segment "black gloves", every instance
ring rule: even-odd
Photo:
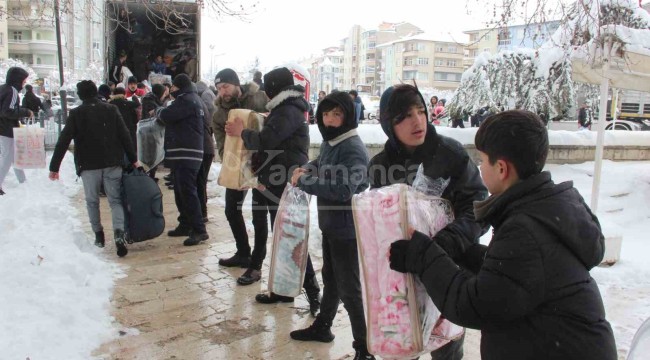
[[[400,272],[405,273],[407,272],[406,265],[406,259],[410,240],[398,240],[391,244],[389,260],[391,269]]]

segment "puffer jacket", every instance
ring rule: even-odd
[[[477,220],[489,222],[494,228],[494,234],[489,246],[477,245],[466,253],[470,267],[478,269],[476,275],[458,267],[438,244],[419,232],[407,244],[406,271],[418,274],[428,293],[445,318],[461,326],[481,330],[481,359],[520,359],[613,360],[618,357],[612,329],[605,317],[605,312],[598,286],[588,271],[601,262],[604,255],[604,238],[597,218],[590,210],[571,182],[555,184],[547,171],[517,183],[498,196],[493,196],[477,205]]]

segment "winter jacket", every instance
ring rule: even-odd
[[[184,73],[188,75],[193,83],[197,81],[197,69],[198,65],[197,64],[197,59],[193,58],[187,61],[184,68]]]
[[[487,226],[479,224],[475,221],[472,202],[484,200],[487,196],[487,190],[482,181],[477,167],[469,157],[462,145],[458,141],[438,134],[432,124],[427,123],[427,131],[424,143],[417,148],[411,155],[396,143],[395,135],[391,127],[384,150],[371,159],[369,170],[371,188],[377,188],[399,183],[412,184],[420,164],[423,166],[425,175],[432,179],[449,179],[449,183],[443,192],[441,197],[450,201],[452,205],[455,219],[436,235],[436,239],[447,252],[456,260],[460,259],[466,248],[478,242],[479,237],[487,230]]]
[[[213,132],[211,128],[211,119],[208,108],[203,100],[201,103],[203,110],[204,115],[202,119],[203,121],[203,143],[204,155],[210,155],[214,156],[215,152],[215,149],[213,137]]]
[[[267,187],[282,187],[289,181],[294,169],[307,163],[308,159],[309,137],[309,131],[304,114],[310,107],[304,97],[304,89],[299,86],[293,86],[281,92],[268,102],[267,107],[270,112],[260,132],[250,129],[244,129],[241,136],[247,150],[257,150],[253,157],[254,166],[259,182]]]
[[[154,61],[151,65],[151,70],[153,73],[160,74],[165,74],[166,69],[167,67],[165,63],[164,62],[158,63]]]
[[[354,118],[354,110],[348,94],[344,92],[338,92],[327,96],[323,102],[333,102],[344,110],[344,123],[338,128],[326,128],[323,123],[322,111],[317,112],[318,125],[325,140],[321,145],[319,156],[306,167],[310,172],[301,176],[296,184],[299,188],[309,194],[317,196],[319,226],[324,236],[339,239],[356,239],[356,234],[351,207],[352,196],[364,191],[368,188],[367,166],[369,158],[365,145],[356,132],[357,124]],[[340,136],[337,132],[331,135],[336,137],[330,139],[328,130],[340,129]]]
[[[259,90],[258,84],[250,83],[241,86],[241,96],[229,102],[225,102],[221,97],[217,97],[215,101],[215,111],[212,120],[212,127],[219,155],[222,160],[223,158],[224,147],[225,141],[225,125],[227,121],[230,109],[245,109],[252,110],[259,113],[264,113],[267,111],[266,106],[269,100],[265,93]]]
[[[111,67],[111,70],[109,74],[109,80],[115,84],[118,84],[122,82],[122,69],[123,65],[118,58]]]
[[[208,115],[210,120],[210,125],[211,127],[212,118],[214,114],[215,110],[215,104],[216,96],[212,90],[208,88],[207,84],[202,81],[196,82],[197,92],[207,107],[208,111]]]
[[[481,330],[481,359],[569,359],[613,360],[617,358],[615,342],[610,324],[606,321],[603,303],[596,283],[588,271],[600,263],[604,254],[604,240],[599,223],[571,182],[554,184],[547,171],[513,185],[499,196],[494,196],[477,205],[477,217],[490,223],[494,228],[494,234],[489,246],[477,245],[471,260],[479,270],[475,275],[459,268],[437,244],[418,232],[409,242],[406,259],[406,270],[419,275],[434,303],[447,319],[459,325]]]
[[[13,138],[13,127],[19,127],[19,119],[30,115],[28,109],[20,108],[19,93],[22,89],[23,82],[28,76],[28,72],[21,68],[14,67],[8,71],[5,84],[0,85],[0,136]]]
[[[39,113],[40,109],[43,109],[43,111],[47,111],[42,103],[42,101],[32,92],[34,91],[27,91],[24,96],[22,102],[22,107],[31,110],[35,115]]]
[[[58,172],[63,158],[72,139],[75,143],[74,152],[76,170],[78,176],[85,170],[94,170],[123,165],[125,152],[130,163],[134,163],[137,160],[128,130],[116,106],[102,102],[96,97],[83,102],[79,107],[71,110],[54,150],[50,165],[50,171]]]
[[[163,105],[162,101],[152,92],[145,95],[142,99],[142,118],[149,118],[154,115],[150,115],[150,112],[157,109]]]
[[[592,118],[591,109],[590,109],[586,107],[583,107],[579,109],[578,118],[578,122],[581,127],[586,128],[590,127],[592,124]]]
[[[158,110],[157,115],[158,119],[166,126],[165,133],[165,163],[172,167],[182,167],[192,169],[199,169],[203,160],[204,142],[204,113],[202,101],[196,92],[194,86],[190,85],[173,93],[175,99],[171,105],[166,108],[162,108]]]
[[[120,94],[121,95],[112,95],[109,103],[115,105],[119,110],[123,120],[129,131],[131,137],[132,143],[135,147],[137,143],[136,135],[138,118],[137,112],[139,105],[138,103],[133,101],[127,100],[125,96]]]

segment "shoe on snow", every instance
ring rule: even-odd
[[[119,257],[123,257],[127,255],[128,254],[128,250],[126,246],[126,241],[124,237],[124,232],[121,230],[115,230],[114,233],[114,239],[117,251],[116,252]]]

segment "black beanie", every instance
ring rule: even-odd
[[[215,77],[215,86],[216,86],[220,83],[226,83],[231,84],[236,86],[240,86],[240,82],[237,73],[233,70],[229,68],[226,68],[220,71],[219,71]]]
[[[188,75],[186,74],[178,74],[174,79],[172,83],[174,86],[181,90],[186,88],[187,87],[191,86],[192,82]]]
[[[111,90],[109,86],[107,84],[103,84],[101,85],[100,85],[97,92],[100,95],[106,99],[108,99],[109,98],[111,94]]]
[[[294,85],[294,79],[293,75],[290,70],[285,67],[280,67],[282,68],[277,68],[264,75],[265,93],[266,91],[267,96],[271,99],[278,95],[282,91],[288,87]]]
[[[166,89],[164,85],[160,84],[154,84],[152,87],[152,93],[159,99],[163,96]]]
[[[76,84],[78,98],[84,101],[93,98],[97,96],[97,88],[94,82],[90,80],[83,80]]]
[[[128,79],[127,84],[135,83],[137,84],[138,82],[136,77],[134,76],[130,76]]]

